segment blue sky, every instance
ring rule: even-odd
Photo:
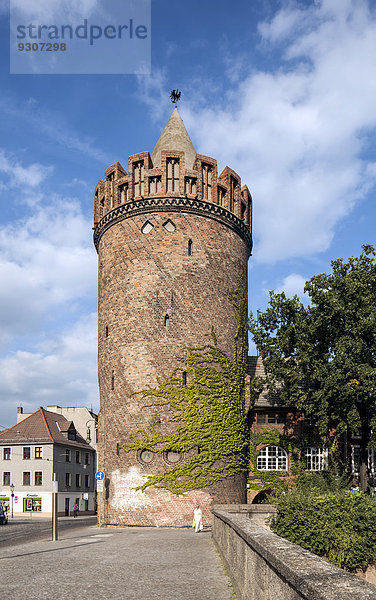
[[[15,422],[16,406],[22,404],[27,411],[49,404],[88,405],[98,409],[96,366],[96,254],[92,244],[93,188],[108,166],[118,160],[126,167],[128,155],[153,148],[171,112],[170,90],[177,87],[183,91],[179,109],[197,151],[217,158],[220,170],[228,164],[239,173],[254,197],[254,249],[249,268],[249,301],[252,311],[266,308],[269,289],[301,294],[305,280],[318,272],[329,271],[331,259],[359,254],[363,243],[375,244],[376,120],[376,2],[364,0],[257,0],[232,3],[210,0],[183,2],[152,0],[151,75],[9,75],[9,6],[0,0],[0,199],[1,203],[0,224],[0,425],[7,426]],[[81,0],[87,8],[104,0]],[[20,6],[30,0],[16,0]]]

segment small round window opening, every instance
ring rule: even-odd
[[[148,450],[142,450],[139,455],[139,459],[141,463],[148,465],[149,464],[154,460],[154,454],[152,451]]]
[[[166,463],[171,465],[175,465],[181,462],[183,459],[182,455],[180,453],[171,451],[166,451],[168,452],[163,453],[163,458]]]
[[[169,326],[170,322],[169,316],[167,313],[164,317],[164,326],[167,327]]]

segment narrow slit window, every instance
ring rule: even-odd
[[[109,333],[109,329],[107,325],[105,328],[105,337],[108,338]]]
[[[193,244],[192,239],[189,239],[188,242],[188,256],[191,256],[192,254],[192,246]]]
[[[168,327],[170,322],[169,316],[167,313],[164,318],[164,323],[165,327]]]
[[[115,382],[115,376],[114,371],[112,371],[111,380],[111,389],[114,390]]]
[[[182,372],[182,382],[183,386],[186,386],[187,384],[187,372]]]

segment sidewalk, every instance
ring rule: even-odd
[[[46,541],[24,544],[0,550],[1,584],[2,595],[19,599],[80,600],[102,600],[107,597],[113,600],[234,600],[230,581],[224,572],[220,559],[213,546],[210,532],[195,534],[192,530],[178,529],[132,528],[125,529],[84,527],[74,531],[64,531],[57,542]]]

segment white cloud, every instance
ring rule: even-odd
[[[184,106],[184,120],[199,152],[216,157],[222,168],[227,164],[236,170],[250,189],[254,198],[254,216],[255,234],[254,259],[259,262],[272,262],[296,256],[308,256],[326,250],[331,243],[336,226],[376,183],[374,161],[364,158],[376,126],[376,22],[365,0],[325,0],[302,7],[301,3],[291,2],[268,22],[260,25],[264,46],[274,53],[282,53],[283,59],[274,70],[247,72],[238,86],[233,84],[217,106],[206,108]]]
[[[284,292],[288,298],[292,298],[295,294],[299,297],[301,301],[308,301],[308,295],[304,293],[304,288],[306,281],[306,279],[300,275],[295,273],[292,273],[284,278],[283,282],[281,283],[275,291],[276,293],[280,293]]]
[[[13,424],[16,419],[16,407],[21,404],[27,412],[35,411],[39,406],[46,406],[50,404],[69,406],[93,405],[94,410],[98,410],[98,390],[96,372],[97,340],[97,321],[96,314],[91,314],[78,320],[71,329],[52,337],[42,350],[32,352],[19,350],[0,359],[0,396],[8,400],[2,404],[1,424],[7,426]]]
[[[27,19],[33,18],[38,19],[43,19],[43,23],[53,20],[63,19],[65,16],[65,20],[83,17],[87,18],[97,9],[100,2],[97,0],[80,0],[78,3],[77,0],[64,0],[64,3],[60,0],[11,0],[11,9],[18,15],[22,16]]]
[[[0,279],[7,284],[0,286],[0,342],[6,343],[15,335],[26,335],[37,327],[43,319],[50,321],[57,317],[63,309],[69,312],[70,304],[90,297],[95,298],[96,288],[96,258],[90,237],[91,224],[83,215],[77,201],[53,197],[49,205],[35,206],[31,215],[26,219],[0,229]]]
[[[7,176],[7,181],[1,181],[1,188],[27,186],[34,188],[40,185],[53,171],[53,166],[46,166],[36,163],[31,164],[27,167],[22,166],[18,161],[11,157],[8,157],[4,151],[0,149],[0,172]]]

